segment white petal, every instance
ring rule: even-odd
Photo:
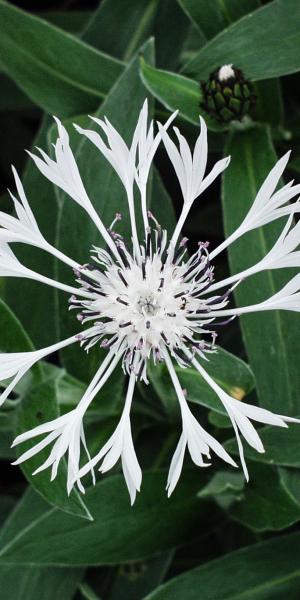
[[[231,158],[230,156],[227,157],[218,161],[208,175],[204,178],[197,191],[197,195],[198,195],[202,194],[207,187],[227,168],[230,162]]]
[[[11,464],[16,465],[18,465],[29,459],[33,456],[35,455],[43,449],[59,436],[60,432],[58,431],[52,431],[49,435],[31,448],[26,451],[16,460]],[[15,441],[12,446],[16,445]]]
[[[183,431],[182,433],[172,459],[168,475],[167,486],[168,494],[169,498],[175,488],[180,476],[182,469],[187,439]]]

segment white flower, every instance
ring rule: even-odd
[[[47,423],[38,426],[31,430],[20,435],[14,440],[13,445],[14,446],[44,434],[49,433],[46,437],[19,457],[13,464],[19,464],[29,459],[53,442],[55,442],[47,459],[40,467],[35,470],[34,475],[51,466],[52,466],[51,481],[56,477],[59,464],[66,452],[68,452],[68,467],[67,490],[70,494],[75,480],[81,492],[85,492],[80,480],[79,471],[80,450],[82,444],[90,461],[90,456],[87,448],[82,421],[85,412],[95,396],[103,386],[115,368],[121,357],[120,351],[115,353],[109,352],[91,382],[77,407],[70,412]],[[95,483],[93,468],[90,467],[93,477],[93,482]],[[59,349],[53,347],[52,351]]]
[[[174,131],[178,139],[179,145],[179,150],[163,127],[159,124],[164,144],[177,176],[182,192],[184,203],[191,204],[214,180],[228,165],[230,161],[230,156],[220,160],[216,163],[210,173],[204,178],[207,162],[207,128],[204,119],[200,117],[201,130],[195,144],[193,156],[186,140],[177,127],[174,127]]]
[[[1,406],[19,381],[32,366],[40,360],[53,353],[80,340],[82,334],[78,334],[70,337],[62,341],[40,350],[26,352],[0,353],[0,382],[4,381],[13,378],[13,379],[2,393],[0,396],[0,406]]]
[[[86,449],[86,446],[81,416],[76,409],[71,412],[57,418],[43,425],[40,425],[29,431],[18,436],[14,441],[13,446],[24,442],[37,436],[47,433],[48,435],[34,446],[22,454],[13,464],[18,465],[29,459],[53,442],[53,447],[46,461],[34,471],[33,476],[51,466],[51,481],[55,480],[60,462],[64,455],[68,450],[68,465],[67,488],[69,494],[76,478],[79,490],[83,492],[84,489],[78,477],[79,468],[80,450],[81,442]]]
[[[300,211],[300,203],[291,204],[290,200],[300,193],[300,184],[293,186],[293,180],[276,192],[275,191],[278,184],[289,159],[290,152],[287,152],[275,165],[268,175],[258,192],[256,197],[251,207],[240,226],[222,243],[214,250],[210,254],[211,259],[215,258],[219,253],[240,237],[249,231],[269,223],[283,216],[293,214]]]
[[[0,243],[0,276],[11,277],[21,277],[31,279],[48,285],[72,294],[76,293],[85,298],[91,298],[94,296],[86,289],[78,290],[77,288],[67,285],[42,275],[22,265],[6,242]],[[1,229],[0,231],[0,238],[1,236]]]
[[[115,246],[108,232],[94,208],[86,192],[72,151],[69,144],[69,137],[66,130],[58,118],[54,117],[58,127],[59,137],[54,145],[55,155],[55,160],[50,158],[41,148],[36,149],[41,153],[42,158],[30,152],[28,152],[38,168],[45,177],[65,192],[77,203],[85,210],[94,222],[109,248],[115,253]]]
[[[261,271],[270,269],[276,269],[288,267],[300,267],[300,251],[294,251],[299,246],[300,232],[300,221],[292,228],[294,214],[292,211],[277,241],[271,249],[259,262],[239,273],[231,276],[222,281],[212,284],[210,291],[214,291],[220,288],[241,280]],[[298,201],[294,206],[294,207],[298,207]]]
[[[156,151],[161,139],[161,134],[158,132],[154,138],[153,133],[153,122],[151,122],[147,133],[148,109],[148,103],[145,99],[137,124],[130,147],[128,147],[123,139],[106,117],[105,120],[94,117],[90,117],[103,131],[107,139],[108,145],[105,144],[101,137],[96,131],[81,128],[75,124],[75,129],[80,133],[86,136],[101,152],[115,170],[123,184],[127,194],[128,203],[131,221],[134,247],[136,254],[139,255],[139,245],[136,227],[133,193],[133,184],[135,179],[141,192],[141,206],[145,229],[149,226],[146,205],[146,185],[151,165]],[[162,130],[166,130],[171,122],[176,117],[178,110],[168,120]]]
[[[264,453],[264,447],[257,433],[249,419],[252,419],[260,423],[283,427],[287,427],[286,422],[300,422],[300,420],[275,414],[265,409],[242,402],[238,401],[227,394],[208,374],[199,362],[187,351],[186,353],[191,362],[208,384],[215,392],[224,406],[232,423],[236,436],[242,465],[246,479],[249,480],[248,472],[244,457],[243,448],[239,433],[240,431],[250,446],[260,453]]]
[[[194,200],[215,180],[222,171],[226,169],[230,161],[230,156],[218,161],[208,175],[204,177],[207,164],[207,128],[204,119],[200,117],[201,130],[195,144],[193,155],[184,136],[181,135],[179,129],[174,126],[174,130],[179,142],[179,150],[168,134],[159,122],[158,124],[166,150],[174,168],[178,181],[180,185],[184,202],[183,209],[171,240],[171,244],[176,245],[178,239],[183,226]]]
[[[187,446],[192,460],[197,466],[206,467],[210,466],[210,463],[206,463],[203,459],[204,456],[210,459],[210,449],[212,449],[217,456],[236,468],[236,464],[219,442],[204,430],[193,415],[189,408],[175,370],[169,355],[165,350],[164,358],[172,380],[178,399],[181,411],[182,423],[183,430],[171,462],[167,484],[168,496],[171,495],[177,483],[181,473],[186,447]]]
[[[123,472],[130,496],[132,505],[134,503],[137,491],[140,491],[142,477],[142,473],[135,452],[132,437],[130,419],[130,411],[136,379],[135,373],[133,371],[130,376],[128,389],[126,397],[125,404],[121,418],[116,429],[110,438],[95,457],[86,464],[78,473],[79,478],[83,477],[88,471],[92,470],[97,463],[104,458],[99,470],[102,474],[111,469],[117,462],[121,458]]]
[[[135,384],[138,379],[147,384],[147,368],[150,360],[165,362],[177,395],[182,419],[182,432],[172,460],[167,483],[168,495],[172,493],[181,473],[186,447],[195,465],[207,467],[211,450],[220,458],[235,467],[235,463],[219,442],[204,430],[190,411],[174,367],[174,362],[184,367],[194,366],[223,403],[235,431],[244,473],[248,477],[241,439],[241,434],[252,447],[262,453],[263,446],[251,420],[283,427],[287,422],[296,420],[235,400],[220,388],[199,361],[215,351],[215,328],[230,321],[235,315],[256,311],[280,309],[295,311],[300,309],[300,273],[293,278],[278,292],[256,305],[227,309],[232,290],[246,278],[262,270],[299,266],[299,224],[293,226],[293,215],[299,211],[299,202],[290,202],[299,192],[300,187],[291,183],[275,191],[289,155],[279,160],[262,185],[250,210],[237,230],[214,251],[209,252],[207,243],[199,242],[197,251],[188,258],[185,238],[178,242],[182,227],[194,201],[229,164],[229,158],[219,161],[206,177],[207,151],[207,134],[204,120],[192,154],[184,138],[175,127],[179,148],[170,138],[167,129],[176,112],[154,136],[152,121],[148,127],[148,111],[146,102],[142,109],[129,148],[110,122],[94,119],[107,136],[107,146],[96,131],[77,129],[93,142],[116,171],[126,190],[133,237],[126,242],[116,230],[120,216],[118,212],[112,224],[104,224],[90,202],[84,187],[63,125],[57,120],[59,137],[55,145],[55,161],[40,150],[42,158],[31,155],[37,166],[45,176],[85,209],[98,228],[108,248],[92,247],[90,263],[80,265],[48,243],[40,232],[18,176],[14,172],[19,201],[12,195],[17,215],[13,217],[0,213],[0,275],[31,278],[70,293],[69,308],[77,312],[77,317],[84,327],[79,334],[41,350],[0,355],[0,381],[12,379],[0,399],[1,404],[32,365],[58,349],[77,342],[88,351],[98,344],[107,349],[107,354],[78,405],[69,413],[19,436],[15,444],[46,434],[40,441],[17,460],[18,464],[36,454],[48,445],[53,444],[48,458],[36,472],[51,466],[53,479],[63,455],[68,454],[68,492],[76,482],[83,492],[81,478],[101,461],[100,472],[106,472],[120,460],[132,503],[141,484],[142,477],[132,440],[130,413]],[[113,372],[119,361],[130,378],[122,416],[114,433],[95,456],[80,468],[80,456],[82,447],[88,452],[84,436],[83,421],[86,410]],[[285,215],[289,219],[273,248],[255,265],[220,282],[214,282],[213,258],[244,233]],[[147,179],[154,156],[161,139],[175,170],[183,195],[182,211],[169,243],[167,233],[147,209]],[[17,242],[29,243],[48,251],[75,271],[76,285],[70,286],[45,277],[21,264],[8,245]],[[138,240],[135,211],[137,206],[142,213],[144,225],[144,240]],[[133,188],[136,183],[141,201],[134,203]],[[229,285],[220,296],[215,290]]]

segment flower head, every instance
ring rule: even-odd
[[[182,418],[182,432],[172,460],[167,485],[169,495],[179,480],[186,448],[196,466],[208,467],[211,451],[232,466],[236,464],[219,442],[202,427],[190,410],[174,367],[174,362],[183,367],[192,366],[214,391],[226,410],[235,430],[244,474],[248,477],[240,435],[260,453],[264,448],[251,420],[283,427],[292,419],[236,400],[222,390],[202,366],[201,359],[208,360],[210,352],[216,352],[215,342],[217,328],[231,321],[236,315],[254,311],[278,309],[300,311],[300,276],[296,275],[280,291],[256,305],[234,308],[229,307],[232,290],[245,279],[260,270],[299,266],[299,225],[293,226],[293,214],[299,211],[299,203],[290,201],[299,193],[299,186],[292,183],[275,192],[288,157],[280,159],[264,182],[249,212],[237,230],[217,248],[210,252],[208,242],[199,242],[197,250],[189,257],[186,238],[180,238],[182,227],[195,200],[229,164],[229,157],[221,160],[206,175],[207,153],[207,132],[205,123],[201,118],[201,129],[192,154],[183,135],[175,128],[176,144],[167,130],[177,113],[173,114],[164,126],[159,123],[155,136],[153,122],[148,126],[147,101],[141,111],[131,143],[128,147],[109,120],[93,119],[107,138],[106,144],[95,130],[76,129],[97,147],[119,176],[126,191],[131,222],[131,237],[125,240],[118,232],[119,212],[111,224],[104,224],[87,196],[63,125],[57,120],[59,138],[55,145],[55,159],[51,159],[41,150],[41,157],[31,155],[39,170],[86,210],[104,240],[105,247],[92,247],[87,264],[80,265],[47,242],[40,232],[18,176],[14,171],[19,200],[11,195],[17,212],[14,218],[0,212],[0,271],[2,275],[32,278],[65,291],[69,294],[69,309],[74,311],[82,327],[78,334],[44,349],[26,353],[0,354],[0,381],[13,378],[0,400],[4,401],[17,382],[36,361],[69,344],[78,343],[87,351],[98,345],[107,350],[107,354],[78,405],[70,412],[17,437],[15,444],[40,436],[45,436],[15,462],[21,463],[52,443],[48,458],[36,472],[51,466],[53,479],[63,455],[68,454],[68,492],[76,482],[83,492],[81,478],[90,470],[94,476],[94,467],[100,462],[99,472],[107,472],[120,460],[132,503],[140,488],[142,476],[132,439],[130,413],[136,380],[148,384],[148,363],[165,362],[177,395]],[[129,380],[123,412],[116,430],[96,455],[80,468],[81,447],[88,453],[83,428],[83,420],[86,410],[120,361]],[[246,232],[285,215],[288,220],[272,250],[257,264],[220,282],[215,281],[214,257]],[[164,145],[181,187],[183,202],[182,211],[170,241],[166,232],[153,214],[147,210],[147,178],[159,143]],[[74,270],[74,286],[66,285],[36,273],[21,264],[8,245],[15,242],[29,243],[45,250]],[[133,187],[136,183],[139,191],[145,233],[139,238],[137,230]]]

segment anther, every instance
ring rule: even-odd
[[[121,280],[126,287],[128,287],[128,284],[123,275],[122,271],[119,268],[118,270],[118,274]]]
[[[158,288],[158,292],[159,290],[160,292],[163,287],[164,283],[164,278],[161,278],[160,280],[160,284]]]
[[[119,297],[116,298],[117,302],[118,302],[126,306],[128,306],[128,302],[127,302],[123,300]]]
[[[151,228],[149,228],[147,229],[146,242],[146,256],[149,257],[150,257],[151,247]]]

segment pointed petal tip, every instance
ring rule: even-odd
[[[14,165],[12,163],[11,165],[11,169],[13,173],[15,179],[19,179],[18,173]]]
[[[24,434],[20,434],[20,435],[16,437],[13,441],[11,445],[11,449],[12,448],[19,444],[20,443],[22,443],[22,438]]]
[[[170,485],[167,489],[167,497],[170,498],[174,490]]]
[[[40,471],[40,467],[39,467],[34,471],[32,472],[32,476],[33,476],[37,475]],[[52,479],[51,480],[52,482]]]
[[[138,492],[141,490],[137,489],[133,491],[130,494],[130,502],[131,506],[133,506],[135,502],[136,498],[136,492]]]

